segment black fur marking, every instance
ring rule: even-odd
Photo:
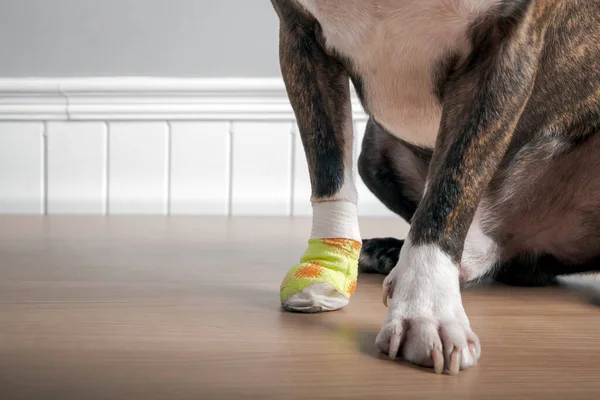
[[[540,267],[546,263],[541,259],[528,259],[524,256],[518,257],[502,265],[495,273],[494,280],[509,286],[528,287],[542,287],[551,285],[556,283],[556,275],[542,271]]]
[[[529,287],[540,287],[558,284],[557,277],[595,272],[600,271],[600,256],[591,259],[586,262],[578,264],[564,262],[549,254],[545,254],[540,256],[526,255],[528,256],[519,256],[501,266],[493,278],[500,283],[512,286]]]
[[[387,275],[397,265],[401,249],[404,243],[403,240],[392,238],[378,238],[374,239],[364,239],[359,260],[359,272],[364,273],[370,273]]]
[[[434,83],[434,93],[440,103],[443,103],[444,95],[446,88],[447,83],[449,78],[453,72],[459,61],[459,55],[455,53],[449,53],[446,57],[442,58],[438,63],[437,67],[434,68],[434,75],[433,79]]]
[[[406,177],[406,173],[411,173],[414,171],[402,171],[397,168],[394,159],[399,156],[397,149],[403,147],[405,151],[411,152],[415,157],[417,162],[421,162],[425,170],[432,156],[432,151],[411,145],[392,136],[373,120],[369,120],[367,126],[358,163],[358,171],[364,183],[375,196],[387,207],[406,221],[410,222],[418,206],[422,191],[418,188],[410,187],[410,182]]]

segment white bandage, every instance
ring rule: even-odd
[[[361,238],[358,220],[357,206],[353,203],[341,201],[330,201],[332,202],[313,203],[312,231],[311,238],[342,238],[355,240],[361,242]]]

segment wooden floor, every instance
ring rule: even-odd
[[[503,287],[484,287],[464,292],[464,304],[483,345],[481,365],[456,377],[442,376],[398,362],[391,362],[377,352],[374,341],[386,310],[381,302],[381,277],[362,276],[351,306],[340,312],[318,315],[294,315],[279,310],[278,289],[281,278],[302,254],[310,228],[307,220],[270,219],[150,218],[0,217],[0,400],[189,399],[426,399],[600,399],[600,310],[595,303],[600,292],[591,280],[558,288],[527,290]],[[405,226],[394,220],[371,220],[362,222],[364,237],[405,233]]]

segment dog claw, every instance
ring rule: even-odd
[[[469,345],[469,349],[474,361],[474,366],[477,365],[478,361],[477,352],[476,346],[474,344],[470,343]]]
[[[461,354],[459,350],[455,348],[452,352],[450,357],[450,361],[449,370],[450,375],[458,375],[460,371],[461,359]]]
[[[399,332],[398,329],[395,329],[391,336],[390,341],[390,345],[389,356],[392,360],[396,360],[399,351],[401,346],[402,332]]]
[[[431,354],[435,373],[438,374],[442,374],[444,370],[444,358],[441,351],[437,349],[433,349]]]
[[[392,299],[392,294],[394,289],[394,285],[395,281],[393,280],[386,279],[383,284],[383,292],[382,297],[383,303],[387,308],[388,306],[388,301],[391,297]]]
[[[400,320],[385,324],[376,339],[376,346],[393,361],[401,358],[414,364],[432,368],[438,374],[458,375],[460,371],[476,365],[479,353],[477,337],[469,331],[464,332],[464,336],[474,339],[461,338],[461,329],[465,330],[469,329],[457,324],[444,324],[440,330],[439,325],[426,320],[409,322],[405,320]]]

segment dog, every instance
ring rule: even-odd
[[[279,43],[280,63],[287,93],[297,120],[311,178],[313,213],[313,237],[337,237],[362,241],[359,271],[384,273],[383,295],[388,311],[376,341],[378,347],[393,359],[399,356],[412,363],[452,374],[476,365],[481,355],[480,341],[472,329],[462,304],[461,287],[489,278],[512,285],[541,286],[550,284],[559,276],[600,270],[600,2],[596,0],[271,0],[280,22]],[[411,224],[407,239],[388,238],[361,240],[356,214],[357,192],[353,182],[350,83],[354,88],[369,118],[358,164],[359,174],[369,189],[391,210]],[[347,301],[323,301],[323,296],[336,297],[320,288],[318,293],[304,292],[302,308],[292,301],[285,308],[300,311],[329,311],[343,307]]]

